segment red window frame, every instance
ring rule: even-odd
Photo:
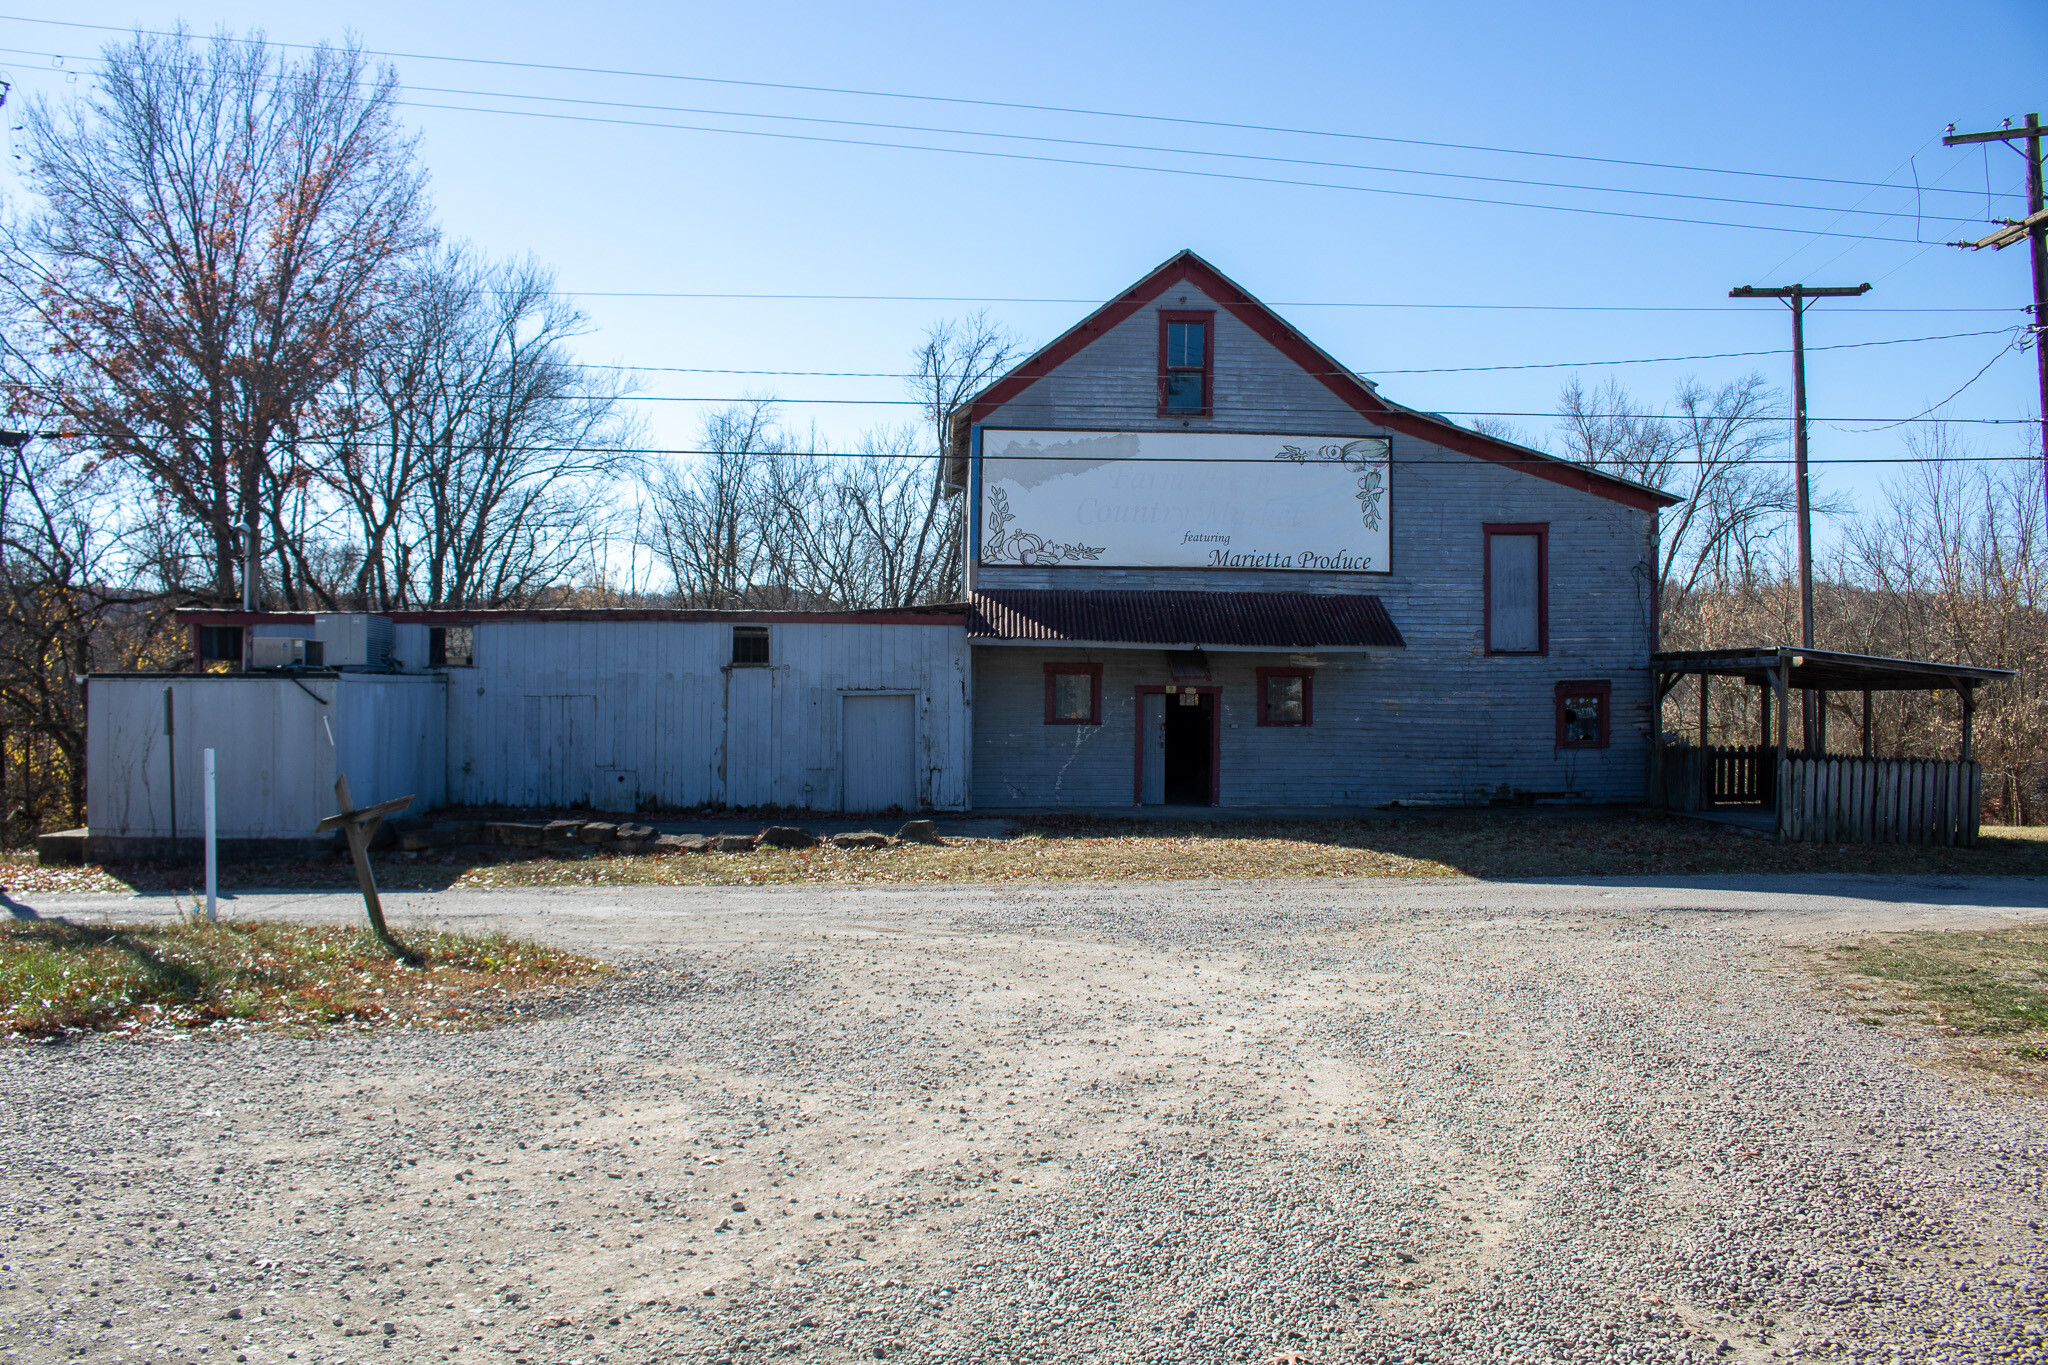
[[[1214,310],[1160,310],[1159,315],[1157,412],[1160,417],[1208,417],[1213,411],[1213,380],[1216,334]],[[1169,373],[1168,356],[1169,325],[1175,323],[1200,323],[1204,328],[1202,379],[1202,402],[1199,409],[1169,408],[1167,386]],[[1193,373],[1193,367],[1179,367],[1173,373]]]
[[[1262,667],[1256,669],[1256,703],[1257,725],[1261,727],[1304,728],[1313,726],[1313,695],[1314,669],[1299,667]],[[1299,677],[1302,681],[1302,719],[1298,721],[1285,721],[1270,719],[1268,709],[1268,680],[1275,677]]]
[[[1048,725],[1101,725],[1101,687],[1103,666],[1099,663],[1057,663],[1049,662],[1044,665],[1045,686],[1044,723]],[[1090,678],[1090,709],[1087,718],[1063,717],[1056,715],[1056,680],[1060,675],[1085,674]]]
[[[1606,749],[1610,744],[1612,713],[1611,682],[1606,680],[1576,680],[1556,683],[1554,690],[1553,705],[1555,726],[1554,743],[1558,749]],[[1567,725],[1565,710],[1565,697],[1573,694],[1598,696],[1599,702],[1599,733],[1596,740],[1569,740],[1566,735]]]
[[[1548,523],[1484,523],[1483,528],[1483,561],[1482,606],[1485,654],[1506,657],[1540,657],[1548,655]],[[1491,552],[1495,535],[1534,535],[1537,541],[1537,647],[1533,650],[1495,650],[1492,639]]]

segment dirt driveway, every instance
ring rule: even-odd
[[[1788,946],[1860,927],[1959,926],[2048,917],[2039,881],[1744,884],[1267,883],[461,893],[395,898],[398,917],[499,925],[600,952],[623,970],[504,1028],[466,1035],[79,1042],[1,1049],[0,1349],[24,1360],[755,1362],[772,1358],[943,1361],[1521,1361],[2048,1360],[2048,1104],[1976,1092],[1912,1062],[1913,1045],[1834,1013],[1807,992]],[[168,912],[163,900],[48,896],[32,909],[81,919]],[[351,915],[346,897],[244,896],[231,914]]]

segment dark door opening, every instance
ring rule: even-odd
[[[1183,692],[1165,697],[1163,758],[1164,800],[1169,805],[1214,805],[1214,737],[1216,696],[1212,693]],[[1185,704],[1191,697],[1196,704]]]

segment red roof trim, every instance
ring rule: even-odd
[[[961,626],[968,611],[966,604],[943,604],[925,608],[860,610],[835,612],[714,610],[645,608],[511,609],[396,611],[369,614],[388,616],[395,624],[454,625],[500,622],[529,622],[644,621],[743,624],[835,624]],[[219,625],[315,625],[315,614],[279,612],[261,613],[183,607],[174,614],[190,624]]]
[[[1183,251],[1035,354],[975,398],[954,430],[955,458],[964,457],[967,426],[977,425],[1110,329],[1183,280],[1191,283],[1259,336],[1287,356],[1353,410],[1385,428],[1648,512],[1682,500],[1554,457],[1473,432],[1413,410],[1393,406],[1279,316],[1192,251]]]

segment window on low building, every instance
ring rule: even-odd
[[[198,659],[202,662],[230,661],[240,663],[243,657],[243,628],[239,626],[201,626],[197,628]]]
[[[1605,748],[1609,745],[1611,684],[1603,680],[1560,682],[1555,687],[1556,743],[1557,748]]]
[[[430,628],[429,668],[474,666],[474,628],[470,624]]]
[[[731,662],[736,665],[766,665],[770,663],[769,628],[765,626],[743,626],[733,627],[732,654]]]
[[[1485,652],[1497,655],[1541,655],[1547,653],[1547,524],[1488,524],[1484,529]]]
[[[1045,724],[1100,724],[1101,665],[1086,663],[1047,663],[1045,667]]]
[[[1163,311],[1160,315],[1159,411],[1161,415],[1197,416],[1208,415],[1211,409],[1211,385],[1213,374],[1213,312]]]
[[[1259,668],[1257,672],[1258,703],[1257,724],[1261,726],[1292,726],[1303,727],[1312,725],[1312,694],[1313,670],[1298,668]]]

